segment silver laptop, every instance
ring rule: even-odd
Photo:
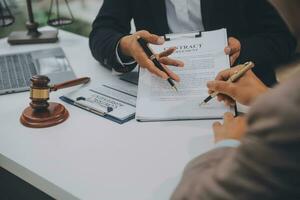
[[[49,77],[51,81],[51,84],[55,84],[59,83],[76,78],[76,77],[65,55],[65,54],[61,48],[54,48],[50,49],[28,52],[15,54],[0,55],[0,95],[12,93],[25,91],[29,90],[30,82],[30,78],[34,75],[45,75]]]

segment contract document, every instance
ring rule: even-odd
[[[222,118],[225,112],[234,112],[234,108],[228,107],[214,99],[210,101],[207,105],[202,106],[198,105],[208,96],[208,90],[206,86],[207,82],[214,79],[219,72],[230,67],[229,56],[224,53],[224,49],[227,45],[227,32],[225,28],[220,30],[190,34],[172,35],[166,36],[167,40],[163,45],[149,45],[155,53],[159,53],[171,47],[175,47],[178,49],[169,57],[183,61],[185,65],[183,68],[169,67],[182,79],[177,84],[178,92],[172,89],[168,82],[152,74],[145,69],[141,68],[140,70],[137,101],[136,119],[139,121],[153,121],[176,120],[216,119]]]

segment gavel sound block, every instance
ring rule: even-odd
[[[50,80],[47,76],[38,75],[31,77],[30,97],[31,101],[30,106],[25,109],[20,117],[20,121],[24,126],[32,128],[44,128],[54,126],[59,124],[63,122],[68,119],[69,113],[66,108],[62,105],[58,103],[50,102],[48,103],[50,92],[65,88],[72,87],[81,84],[85,84],[89,82],[90,78],[86,77],[66,82],[61,84],[50,86],[49,84]]]

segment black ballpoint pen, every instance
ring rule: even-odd
[[[167,74],[168,74],[164,67],[163,67],[157,59],[155,55],[149,47],[148,44],[148,42],[144,39],[140,37],[137,37],[137,40],[140,45],[143,49],[146,54],[149,58],[154,64],[158,69],[166,73]],[[176,86],[172,78],[169,77],[167,80],[171,86],[173,88],[177,91],[178,91]]]

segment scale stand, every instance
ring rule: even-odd
[[[38,31],[38,28],[39,24],[34,21],[34,18],[32,8],[32,4],[31,0],[26,0],[27,2],[27,7],[29,18],[29,20],[26,25],[28,31],[23,31],[15,32],[11,33],[9,37],[8,38],[8,43],[12,45],[27,44],[49,43],[54,43],[58,41],[58,32],[57,30],[45,31]]]

